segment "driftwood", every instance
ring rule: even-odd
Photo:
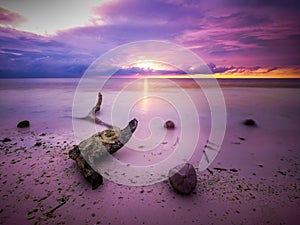
[[[80,118],[102,125],[107,126],[109,129],[97,133],[79,143],[79,145],[75,145],[69,152],[69,157],[75,161],[84,177],[92,184],[92,188],[93,190],[100,186],[103,182],[103,179],[101,175],[92,168],[98,166],[102,159],[109,154],[113,154],[121,148],[127,143],[136,129],[138,122],[136,119],[131,120],[125,128],[121,130],[120,128],[113,126],[104,122],[96,117],[95,115],[100,109],[102,101],[102,95],[99,91],[98,100],[96,104],[88,114],[86,117]]]
[[[90,111],[87,116],[81,117],[75,117],[76,119],[80,119],[89,121],[96,124],[108,127],[108,128],[112,128],[113,126],[103,121],[96,117],[96,114],[100,111],[102,102],[102,95],[100,91],[98,94],[98,99],[96,104]]]
[[[100,91],[98,94],[98,100],[94,108],[94,113],[97,113],[100,109],[102,102],[102,95]]]

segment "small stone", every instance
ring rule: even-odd
[[[175,127],[175,125],[173,121],[169,120],[165,122],[165,126],[164,127],[168,129],[174,129]]]
[[[216,168],[212,168],[218,171],[226,171],[228,170],[224,168],[214,167]]]
[[[41,142],[37,141],[34,146],[37,147],[41,146],[43,144]]]
[[[244,121],[243,124],[247,126],[257,127],[257,123],[252,119],[248,119]]]
[[[286,173],[281,171],[277,171],[279,174],[280,172],[280,174],[285,176],[286,174]]]
[[[30,126],[30,122],[27,120],[23,120],[25,121],[20,121],[17,125],[18,128],[25,128]]]
[[[12,140],[9,138],[4,138],[4,139],[0,141],[4,142],[10,142]]]

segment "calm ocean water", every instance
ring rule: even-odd
[[[77,87],[80,80],[79,78],[44,78],[40,79],[36,78],[34,79],[0,79],[0,90],[15,89],[19,90],[22,89],[64,89],[71,90]],[[216,79],[221,87],[264,87],[269,88],[278,87],[283,87],[300,88],[300,79]],[[106,82],[106,87],[111,89],[120,88],[119,84],[120,85],[125,85],[133,81],[131,79],[111,79]],[[186,88],[198,88],[197,84],[191,79],[169,79]],[[164,79],[148,79],[149,82],[153,82],[157,88],[165,88],[169,87],[168,82]],[[198,81],[201,82],[206,80],[203,79]]]
[[[72,130],[71,115],[72,117],[73,102],[77,87],[81,79],[65,78],[61,79],[0,79],[0,121],[3,128],[8,127],[14,127],[18,121],[25,119],[33,120],[45,127],[66,127]],[[193,80],[185,79],[142,79],[131,85],[127,91],[132,91],[140,94],[141,92],[146,95],[153,93],[167,93],[174,96],[183,89],[189,91],[192,98],[198,108],[203,111],[201,115],[205,115],[210,113],[205,111],[205,98],[201,96],[199,87]],[[218,84],[228,92],[233,88],[237,91],[241,88],[249,87],[270,88],[300,88],[300,79],[220,79]],[[107,109],[107,115],[105,111],[100,115],[108,120],[109,109],[113,102],[114,96],[130,84],[134,79],[110,79],[101,90],[105,93],[104,96],[103,107]],[[95,102],[96,98],[95,92],[100,91],[96,88],[90,90],[88,86],[82,90],[90,96],[88,100],[85,99],[87,106],[83,111],[88,112]],[[147,113],[147,109],[159,108],[156,104],[161,104],[155,100],[147,102],[140,102],[139,106],[138,113]],[[199,82],[205,82],[209,88],[210,81],[205,80],[200,80]],[[226,101],[233,101],[231,97]],[[124,101],[123,105],[129,104]],[[99,83],[103,82],[99,79]],[[91,86],[95,87],[95,83]],[[56,121],[55,123],[50,121]]]
[[[198,87],[196,83],[191,80],[140,79],[136,82],[132,79],[110,79],[101,90],[103,97],[101,109],[97,117],[106,122],[121,128],[125,127],[131,119],[136,118],[138,122],[138,127],[130,141],[123,150],[124,154],[119,156],[121,161],[138,165],[142,162],[148,165],[159,162],[171,154],[175,146],[181,146],[189,150],[198,149],[190,161],[198,165],[202,155],[202,149],[208,140],[221,141],[224,135],[225,144],[232,145],[238,137],[246,137],[247,143],[251,143],[251,135],[255,143],[268,143],[264,140],[276,140],[278,136],[287,143],[294,146],[298,143],[300,106],[299,80],[218,80],[222,90],[221,95],[211,82],[206,80],[200,80],[200,85],[204,84],[209,89],[205,90]],[[8,79],[0,81],[0,140],[6,137],[13,138],[13,134],[31,131],[30,132],[37,134],[45,133],[50,136],[63,138],[77,143],[106,128],[78,118],[86,116],[95,104],[97,100],[98,85],[102,82],[86,82],[87,86],[79,87],[80,79]],[[258,122],[260,129],[250,133],[241,123],[248,118],[252,118]],[[22,130],[15,127],[20,120],[29,120],[31,125],[29,129]],[[175,121],[176,129],[167,132],[163,127],[166,120]],[[152,156],[144,158],[146,152]],[[183,159],[191,156],[183,154]],[[131,157],[133,152],[138,153]]]

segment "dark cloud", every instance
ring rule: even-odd
[[[223,73],[229,70],[231,70],[235,68],[235,67],[232,66],[228,67],[218,67],[213,63],[209,63],[208,65],[212,72],[215,73]]]
[[[285,1],[279,0],[243,0],[245,1],[237,0],[229,0],[230,4],[236,5],[240,7],[256,7],[254,8],[261,7],[268,7],[280,9],[284,10],[288,10],[290,11],[291,9],[297,11],[295,10],[299,11],[300,6],[300,2],[297,0],[283,0]]]
[[[215,15],[209,18],[210,23],[215,24],[223,25],[227,28],[236,28],[253,27],[262,26],[266,25],[271,22],[272,22],[270,18],[264,15],[256,15],[243,12],[239,12],[237,13],[233,13],[229,15],[221,16],[217,16]]]
[[[0,53],[1,64],[0,65],[0,71],[1,77],[7,77],[11,76],[16,77],[80,77],[84,71],[92,61],[92,60],[86,64],[81,60],[82,55],[73,52],[71,48],[64,43],[29,33],[17,31],[18,30],[10,29],[0,28],[0,34],[5,33],[5,38],[2,37],[0,41],[1,48]]]

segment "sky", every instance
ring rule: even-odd
[[[168,41],[187,48],[195,53],[208,64],[214,74],[218,77],[300,77],[300,1],[294,0],[153,0],[87,0],[83,1],[55,0],[51,1],[43,0],[0,0],[0,78],[21,77],[81,77],[90,64],[104,53],[120,45],[142,40],[159,40]],[[149,69],[142,65],[141,69]]]

